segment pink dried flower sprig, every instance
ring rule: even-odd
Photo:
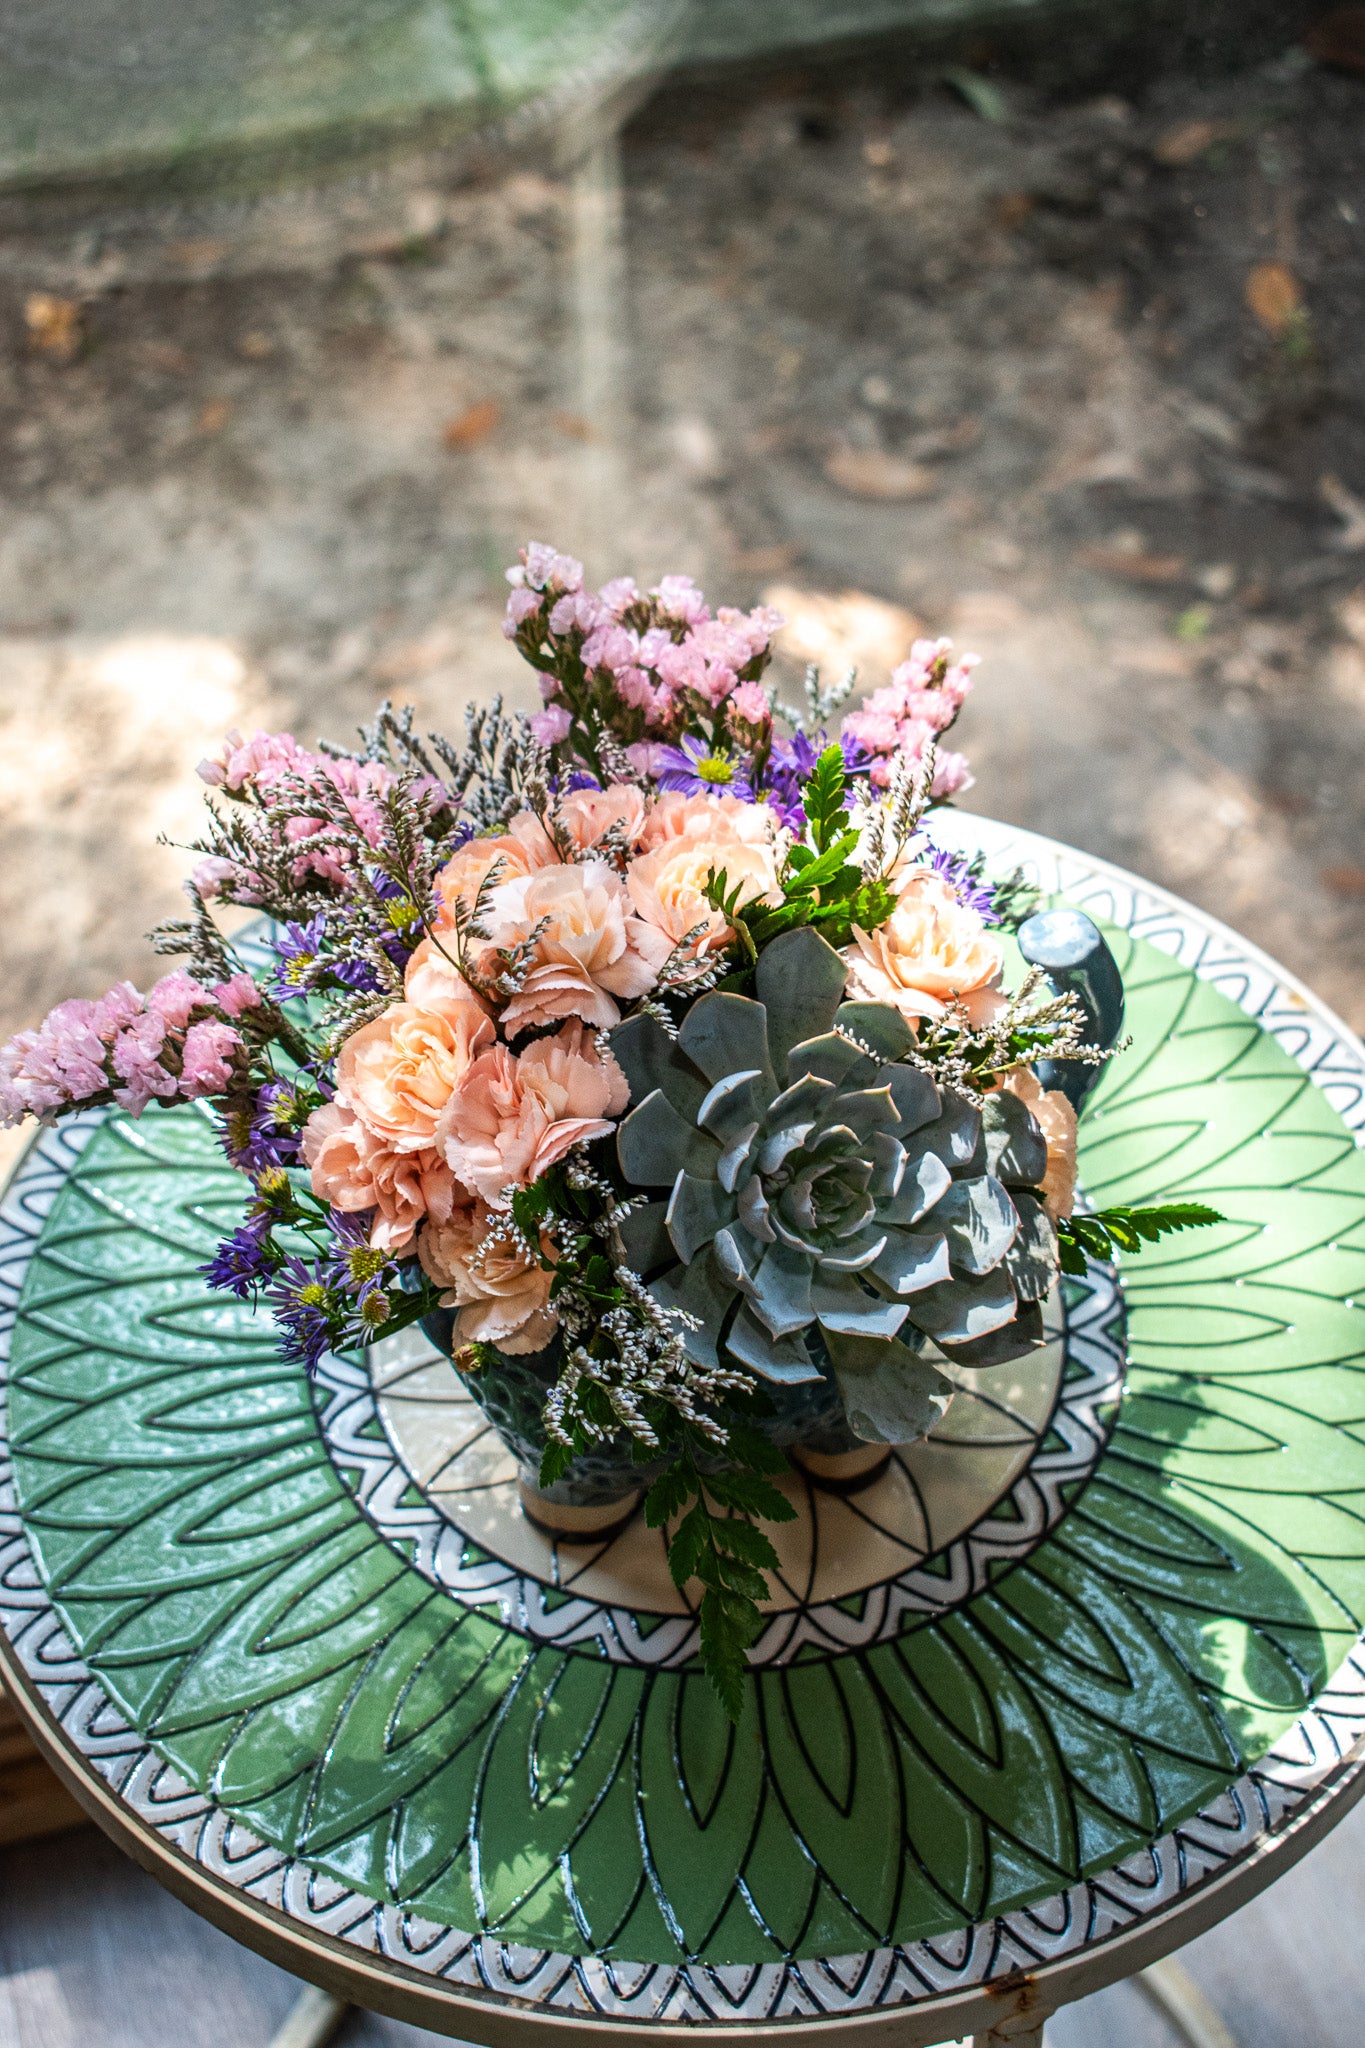
[[[18,1033],[0,1049],[0,1125],[16,1125],[27,1115],[48,1116],[73,1107],[111,1101],[136,1116],[154,1099],[171,1102],[226,1094],[243,1069],[247,1041],[238,1025],[245,1012],[261,1007],[261,997],[249,975],[239,974],[209,990],[179,968],[161,978],[145,995],[125,980],[96,1000],[72,999],[57,1006],[37,1029]]]
[[[595,594],[584,589],[581,563],[534,543],[507,574],[512,587],[504,623],[505,634],[536,670],[545,707],[531,722],[540,744],[556,747],[573,738],[577,754],[598,769],[603,734],[626,748],[638,772],[651,773],[654,748],[694,734],[717,746],[729,735],[762,759],[771,743],[772,713],[760,682],[782,616],[769,607],[711,609],[689,577],[667,577],[646,594],[628,577],[614,579]]]
[[[290,879],[302,886],[315,879],[339,888],[347,885],[349,862],[335,832],[329,830],[329,815],[338,796],[349,819],[369,847],[380,846],[385,822],[380,800],[394,786],[394,772],[382,761],[319,754],[303,748],[292,735],[258,732],[246,741],[235,731],[228,734],[223,756],[199,763],[200,779],[242,804],[272,813],[273,836],[286,860]],[[266,901],[272,884],[260,863],[212,853],[197,864],[192,879],[206,901],[222,896],[248,905]]]
[[[920,763],[931,743],[936,747],[932,797],[941,802],[971,786],[972,780],[965,757],[939,747],[940,736],[953,725],[972,686],[971,670],[979,664],[980,656],[966,653],[953,662],[950,639],[916,640],[907,661],[893,671],[890,681],[842,719],[841,735],[855,740],[871,761],[870,778],[874,786],[883,790],[890,784],[892,763],[901,755]]]

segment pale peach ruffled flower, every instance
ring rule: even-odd
[[[436,1150],[398,1151],[375,1136],[345,1103],[337,1099],[313,1112],[300,1135],[303,1161],[311,1169],[312,1187],[317,1196],[345,1213],[375,1209],[371,1243],[395,1253],[406,1249],[423,1221],[448,1220],[454,1209],[458,1190],[449,1167]]]
[[[499,1043],[483,1053],[468,1069],[442,1117],[438,1138],[446,1160],[457,1178],[491,1204],[498,1204],[507,1186],[528,1186],[577,1143],[608,1134],[629,1100],[628,1082],[610,1051],[603,1057],[582,1023],[575,1018],[552,1036],[539,1039],[518,1056]]]
[[[548,1303],[553,1274],[538,1264],[513,1234],[502,1235],[502,1220],[481,1200],[459,1205],[445,1222],[430,1222],[418,1241],[418,1256],[429,1277],[445,1290],[442,1304],[456,1308],[454,1345],[485,1341],[514,1356],[544,1349],[557,1328],[557,1318]],[[551,1259],[556,1248],[547,1233],[540,1234],[542,1255]]]
[[[421,941],[407,963],[404,982],[405,1001],[420,1007],[449,1003],[472,1003],[482,1009],[486,1007],[483,1000],[464,978],[451,954],[449,934],[445,936],[445,948],[430,937]]]
[[[698,925],[703,927],[691,950],[699,971],[709,954],[733,938],[732,928],[707,900],[706,885],[710,874],[724,871],[729,888],[739,884],[741,906],[759,900],[777,906],[783,899],[777,882],[781,855],[771,839],[754,843],[735,838],[701,838],[684,834],[664,841],[655,851],[637,856],[629,866],[625,881],[638,916],[665,934],[675,948]]]
[[[981,1026],[1000,1010],[1005,1000],[999,988],[1004,956],[1000,939],[985,927],[978,913],[962,904],[948,884],[936,876],[921,870],[910,875],[888,920],[872,934],[855,927],[855,944],[842,949],[849,971],[847,991],[851,998],[894,1005],[909,1021],[941,1018],[953,1003],[960,1002],[972,1027]]]
[[[1055,1223],[1069,1217],[1073,1211],[1077,1172],[1077,1116],[1071,1101],[1061,1090],[1044,1090],[1034,1070],[1020,1065],[1007,1071],[1001,1085],[1024,1103],[1040,1126],[1047,1146],[1047,1170],[1040,1188],[1045,1209]]]
[[[600,844],[605,834],[614,826],[620,828],[620,840],[628,847],[636,846],[645,827],[646,807],[643,790],[631,784],[612,784],[601,790],[588,788],[570,792],[560,801],[558,816],[576,851],[581,854]],[[510,829],[515,830],[515,818]]]
[[[479,970],[497,972],[493,949],[511,950],[541,928],[521,990],[508,1001],[500,1021],[508,1038],[528,1028],[576,1016],[600,1028],[609,1029],[621,1019],[615,998],[634,1000],[651,990],[672,947],[665,934],[634,915],[620,878],[608,862],[593,858],[581,864],[559,865],[497,886],[491,891],[484,923],[491,944]]]
[[[651,852],[674,840],[689,838],[700,841],[739,840],[752,845],[773,841],[778,825],[777,816],[766,803],[750,803],[727,793],[687,795],[680,791],[663,791],[658,797],[646,821],[640,837],[641,852]]]
[[[560,857],[550,837],[533,813],[521,812],[512,819],[506,833],[494,837],[472,838],[453,855],[436,878],[438,905],[437,932],[454,928],[456,902],[461,902],[471,910],[494,863],[499,863],[497,882],[505,882],[525,876],[540,869],[560,864]]]
[[[373,1135],[399,1152],[433,1147],[438,1119],[471,1062],[493,1038],[493,1025],[472,994],[466,1000],[394,1004],[377,1019],[355,1032],[343,1043],[337,1063],[337,1098],[354,1110]]]

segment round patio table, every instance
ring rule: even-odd
[[[664,2024],[715,2044],[762,2026],[839,2048],[884,2030],[903,2048],[963,2035],[1028,2044],[1057,2006],[1152,1963],[1239,1906],[1321,1838],[1365,1788],[1365,1321],[1354,1295],[1365,1286],[1365,1052],[1304,988],[1228,930],[1157,889],[1052,841],[960,816],[939,825],[1104,923],[1125,975],[1132,1046],[1108,1070],[1082,1131],[1082,1186],[1093,1203],[1203,1198],[1227,1219],[1067,1284],[1050,1306],[1050,1342],[1024,1364],[964,1374],[943,1424],[860,1492],[821,1490],[800,1476],[742,1722],[732,1729],[695,1664],[695,1616],[667,1579],[660,1538],[637,1522],[594,1545],[554,1543],[515,1512],[515,1473],[447,1363],[410,1334],[306,1376],[278,1358],[269,1317],[207,1290],[197,1270],[240,1203],[240,1188],[198,1110],[85,1116],[39,1134],[10,1183],[0,1220],[0,1667],[38,1741],[95,1820],[182,1899],[246,1944],[346,1999],[473,2042],[645,2042]]]

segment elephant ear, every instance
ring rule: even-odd
[[[767,1012],[769,1046],[773,1068],[779,1079],[788,1078],[787,1056],[795,1045],[830,1032],[845,988],[847,969],[837,952],[812,927],[802,927],[779,935],[762,953],[755,972],[756,995]]]

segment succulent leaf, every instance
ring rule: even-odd
[[[854,1369],[836,1364],[835,1368],[850,1428],[858,1437],[871,1442],[907,1443],[925,1435],[942,1419],[954,1392],[953,1385],[928,1362],[915,1356],[895,1341],[880,1348],[885,1355],[869,1368]]]
[[[1008,1186],[1032,1187],[1042,1182],[1047,1166],[1046,1140],[1032,1113],[1021,1099],[1002,1087],[988,1096],[982,1110],[982,1117],[989,1170]]]
[[[1041,1201],[1034,1194],[1022,1189],[1013,1189],[1010,1196],[1019,1216],[1019,1231],[1006,1256],[1005,1264],[1021,1303],[1040,1302],[1046,1298],[1057,1270],[1058,1258],[1057,1232]]]
[[[953,1364],[977,1368],[988,1368],[1015,1360],[1029,1351],[1040,1348],[1047,1340],[1043,1324],[1041,1306],[1037,1303],[1022,1303],[1013,1322],[979,1338],[943,1349]]]
[[[611,1034],[611,1048],[628,1081],[632,1102],[639,1103],[656,1089],[660,1089],[679,1112],[692,1122],[709,1085],[654,1016],[643,1012],[625,1020]]]
[[[900,1013],[888,1005],[862,1002],[849,1002],[840,1006],[834,1020],[834,1027],[869,1047],[880,1062],[889,1063],[904,1059],[914,1044],[913,1032]],[[933,1084],[926,1075],[921,1077],[932,1090]]]
[[[713,1177],[720,1154],[717,1144],[682,1116],[660,1089],[655,1089],[625,1118],[618,1131],[618,1155],[625,1177],[636,1186],[671,1186],[681,1168],[703,1177]]]
[[[956,1182],[934,1209],[934,1222],[947,1233],[951,1262],[955,1272],[978,1277],[999,1266],[1015,1240],[1019,1228],[1017,1211],[1002,1183],[985,1174],[975,1179]]]
[[[634,1271],[643,1276],[677,1257],[675,1246],[666,1228],[667,1206],[661,1202],[652,1202],[628,1213],[620,1225],[620,1233],[628,1261]]]
[[[943,1347],[963,1345],[1003,1329],[1014,1319],[1018,1304],[1007,1274],[998,1269],[978,1278],[956,1278],[927,1292],[916,1304],[916,1322]]]
[[[727,992],[713,991],[701,997],[688,1012],[680,1028],[678,1044],[713,1085],[742,1069],[758,1071],[763,1077],[768,1101],[777,1090],[769,1058],[764,1006],[750,998]]]
[[[612,1036],[636,1104],[618,1129],[618,1156],[628,1183],[670,1191],[625,1221],[622,1236],[662,1306],[685,1311],[688,1355],[711,1365],[721,1354],[778,1383],[836,1375],[852,1427],[873,1441],[908,1441],[933,1425],[952,1390],[923,1353],[971,1365],[1004,1362],[1041,1342],[1040,1302],[1056,1276],[1056,1235],[1036,1193],[1047,1163],[1041,1132],[1018,1098],[992,1095],[983,1111],[905,1061],[914,1039],[900,1013],[882,1005],[842,1002],[843,965],[819,934],[802,927],[775,938],[758,959],[755,998],[712,990],[687,1011],[675,1042],[652,1017],[631,1019]]]
[[[714,1239],[718,1230],[734,1220],[737,1212],[735,1200],[723,1190],[715,1179],[697,1177],[684,1170],[678,1173],[665,1213],[666,1233],[679,1259],[688,1265],[703,1247]]]
[[[928,1288],[950,1279],[949,1243],[942,1233],[919,1235],[897,1231],[889,1235],[886,1246],[871,1268],[874,1277],[883,1283],[900,1299]]]
[[[755,974],[756,993],[767,1015],[767,1038],[774,1070],[779,1079],[788,1073],[788,1055],[794,1045],[831,1030],[844,988],[848,970],[836,951],[809,925],[780,935],[762,952]]]

